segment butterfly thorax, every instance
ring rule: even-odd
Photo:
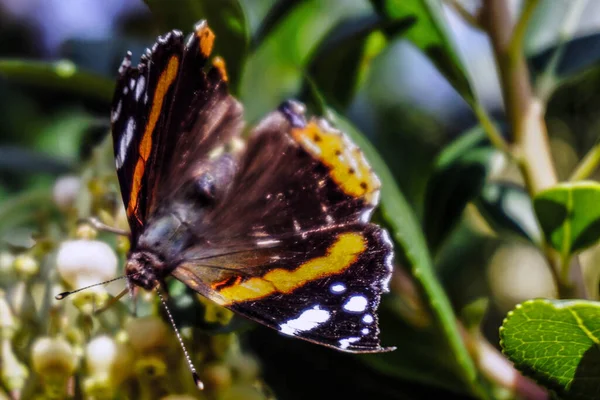
[[[147,227],[138,239],[128,257],[125,272],[129,277],[131,283],[148,290],[152,289],[168,275],[177,266],[180,254],[193,242],[197,242],[198,238],[193,235],[186,221],[189,216],[189,212],[185,212],[185,207],[176,206],[160,212],[148,222]]]

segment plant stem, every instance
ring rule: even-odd
[[[486,134],[491,143],[499,150],[509,155],[510,155],[510,150],[505,140],[501,134],[491,120],[487,112],[478,102],[473,105],[473,110],[476,115]]]
[[[464,20],[473,27],[481,29],[478,19],[470,12],[457,0],[446,0],[445,3],[457,13]]]
[[[524,11],[514,30],[506,0],[485,0],[481,12],[481,21],[490,38],[498,69],[506,113],[512,132],[512,155],[521,171],[526,188],[532,198],[543,189],[553,186],[558,181],[551,155],[546,125],[544,120],[545,106],[542,100],[534,96],[529,78],[529,74],[522,49],[523,36],[528,22],[538,1],[530,0],[526,3]],[[569,271],[577,276],[581,275],[579,264],[575,263],[571,267],[556,260],[554,254],[545,240],[541,247],[544,249],[549,264],[555,268],[554,275],[562,297],[570,293],[569,298],[574,294],[585,298],[586,292],[582,280],[569,281],[564,279]]]
[[[459,328],[466,345],[473,357],[482,374],[490,381],[495,383],[498,386],[509,391],[512,396],[522,399],[535,400],[546,400],[550,398],[548,392],[543,388],[530,379],[525,377],[515,369],[511,362],[505,357],[493,346],[487,341],[479,331],[472,329],[468,329],[459,322]]]
[[[513,31],[509,46],[509,53],[514,55],[523,53],[523,46],[525,34],[529,23],[532,16],[540,0],[526,0],[520,17]]]
[[[584,180],[588,178],[597,168],[600,163],[600,144],[596,144],[586,155],[583,159],[578,165],[575,170],[570,176],[569,181],[573,181]]]

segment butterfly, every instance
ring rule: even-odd
[[[162,35],[134,67],[129,52],[120,66],[111,115],[116,170],[130,228],[131,248],[124,271],[129,285],[150,290],[164,285],[166,278],[173,277],[214,302],[287,335],[348,352],[380,352],[393,350],[380,345],[377,311],[382,293],[387,291],[392,271],[393,247],[387,231],[369,221],[379,198],[380,182],[360,150],[345,134],[334,128],[325,119],[307,118],[304,106],[297,101],[287,101],[266,117],[242,140],[244,129],[242,105],[228,92],[228,79],[223,59],[211,56],[215,36],[205,21],[200,21],[187,39],[178,29]]]

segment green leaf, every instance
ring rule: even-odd
[[[273,30],[299,5],[304,1],[302,0],[277,0],[273,6],[269,10],[266,16],[262,19],[261,23],[252,37],[251,44],[252,50],[257,49]]]
[[[379,13],[385,17],[392,20],[397,19],[412,18],[417,21],[404,36],[429,57],[432,62],[464,99],[471,105],[476,104],[476,97],[466,69],[455,49],[443,16],[441,2],[437,0],[371,0],[372,4]]]
[[[487,140],[484,132],[479,126],[461,136],[440,153],[431,177],[428,182],[425,195],[424,228],[428,242],[432,249],[436,249],[452,230],[460,219],[466,205],[480,194],[490,170],[497,151],[492,148]]]
[[[519,370],[555,392],[562,399],[590,400],[597,399],[600,392],[600,303],[580,300],[566,301],[537,299],[525,302],[509,313],[500,329],[501,345],[504,352]]]
[[[342,20],[326,34],[324,39],[313,53],[307,67],[308,73],[330,105],[339,110],[344,109],[350,102],[357,88],[358,84],[364,76],[371,61],[385,46],[386,39],[382,35],[381,30],[399,32],[404,31],[410,27],[414,19],[407,18],[390,21],[375,15],[351,17]]]
[[[488,182],[485,185],[479,197],[476,199],[475,204],[482,215],[494,230],[503,234],[515,234],[536,244],[540,244],[542,240],[542,234],[534,213],[532,201],[529,195],[523,187],[509,182]]]
[[[600,184],[592,181],[582,181],[570,183],[562,183],[539,193],[534,199],[534,207],[536,214],[546,238],[550,245],[555,249],[565,258],[574,253],[592,245],[600,239],[600,188]]]
[[[189,32],[197,21],[205,19],[216,36],[213,54],[222,56],[226,63],[232,92],[236,93],[240,82],[240,78],[248,52],[249,38],[249,31],[244,11],[238,0],[178,0],[175,5],[172,0],[144,0],[153,13],[159,23],[161,30],[179,29],[185,32]]]
[[[74,64],[68,60],[64,60],[53,62],[43,62],[13,59],[0,59],[0,75],[12,80],[25,83],[66,92],[70,92],[83,95],[89,98],[95,99],[110,103],[112,99],[114,88],[114,81],[110,79],[81,70]]]
[[[438,344],[445,348],[447,352],[438,352],[452,365],[451,370],[466,392],[485,397],[484,390],[479,384],[477,370],[463,342],[457,325],[456,318],[449,301],[434,273],[431,258],[421,229],[413,211],[397,186],[390,171],[371,143],[345,119],[330,108],[326,115],[337,127],[349,135],[361,149],[382,182],[379,210],[383,221],[390,231],[392,237],[404,257],[404,263],[420,286],[428,302],[428,306],[433,316],[433,320],[427,329]],[[377,356],[377,363],[382,369],[385,364],[388,374],[395,370],[401,376],[412,368],[412,375],[422,374],[435,376],[436,366],[442,356],[434,355],[432,364],[427,363],[424,358],[407,360],[403,357],[402,342],[390,344],[398,344],[400,350],[387,354]],[[413,332],[411,346],[418,342],[417,338],[427,336],[426,329]],[[397,261],[401,260],[397,253]]]

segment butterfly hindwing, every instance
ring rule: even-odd
[[[378,200],[379,182],[360,151],[344,134],[318,119],[305,120],[301,106],[297,103],[285,103],[280,109],[266,118],[250,136],[237,173],[228,194],[196,224],[197,245],[187,249],[172,274],[201,294],[239,313],[284,333],[346,351],[369,352],[386,351],[379,344],[376,310],[382,293],[386,291],[391,274],[393,251],[386,231],[367,221]]]
[[[239,253],[226,254],[210,261],[220,265],[226,265],[227,269],[214,269],[207,274],[207,264],[192,261],[183,263],[173,271],[173,275],[201,294],[234,311],[286,334],[349,352],[378,352],[391,350],[380,347],[378,323],[376,312],[382,293],[386,292],[392,269],[393,250],[387,232],[374,224],[341,226],[329,229],[307,232],[301,237],[293,237],[283,240],[265,250],[257,249],[254,259],[241,258]]]

